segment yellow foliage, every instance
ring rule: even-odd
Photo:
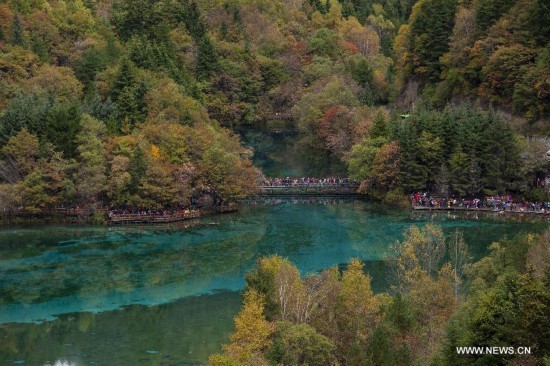
[[[339,31],[343,39],[356,45],[362,55],[368,58],[376,57],[380,52],[380,40],[379,36],[373,28],[369,26],[363,26],[355,17],[349,17],[348,19],[342,20],[339,24]]]
[[[208,117],[207,112],[199,102],[181,93],[178,85],[172,79],[162,79],[156,88],[147,93],[146,98],[148,114],[147,119],[151,122],[159,123],[164,122],[172,123],[189,124],[207,121]]]
[[[352,259],[348,265],[342,276],[341,285],[339,294],[338,305],[339,310],[337,316],[339,320],[339,326],[343,333],[349,333],[349,342],[353,339],[365,339],[368,335],[376,323],[378,318],[379,308],[378,298],[375,297],[371,288],[371,280],[369,276],[365,275],[363,263],[357,259]]]
[[[253,358],[255,354],[264,351],[271,343],[269,336],[274,332],[274,326],[267,321],[264,314],[265,298],[255,290],[250,290],[245,293],[243,307],[240,313],[235,317],[235,330],[230,336],[231,344],[223,346],[225,352],[230,356],[242,364],[246,364]]]
[[[29,79],[25,83],[25,89],[29,92],[41,89],[45,91],[50,95],[55,97],[60,100],[73,100],[78,98],[82,95],[83,87],[79,80],[76,78],[72,69],[68,67],[59,67],[47,65],[43,65],[37,70],[36,75]]]
[[[10,8],[8,4],[0,4],[0,30],[5,34],[10,34],[11,30],[11,25],[13,18],[13,13]]]
[[[154,160],[159,160],[160,158],[160,151],[159,147],[153,144],[151,146],[151,155]]]

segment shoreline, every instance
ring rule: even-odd
[[[323,197],[335,199],[352,199],[364,201],[369,201],[367,196],[358,194],[353,195],[349,194],[324,195],[314,194],[301,194],[295,195],[277,194],[269,195],[270,194],[247,197],[230,206],[226,206],[202,208],[194,211],[189,215],[181,215],[175,214],[165,215],[143,214],[122,214],[123,218],[116,217],[115,219],[109,217],[108,210],[97,210],[95,214],[83,215],[72,215],[60,213],[45,212],[32,214],[28,213],[17,214],[12,212],[8,213],[0,213],[0,227],[31,224],[52,224],[110,226],[139,225],[153,225],[174,223],[190,221],[206,217],[240,211],[238,206],[255,204],[262,199],[310,199]],[[518,217],[524,216],[539,217],[550,217],[550,211],[541,210],[537,211],[527,210],[502,210],[491,208],[451,207],[431,207],[411,205],[407,208],[398,208],[402,210],[408,210],[412,213],[417,212],[427,212],[442,213],[446,212],[467,213],[501,214]],[[397,207],[372,200],[388,209],[397,209]]]
[[[174,223],[191,221],[205,217],[230,213],[238,211],[238,206],[231,206],[230,210],[217,207],[202,208],[191,215],[174,217],[161,215],[150,215],[128,214],[123,216],[129,220],[112,220],[109,216],[107,211],[96,211],[96,214],[78,216],[74,215],[44,213],[28,214],[0,213],[0,227],[16,225],[35,224],[53,224],[105,226],[144,225],[153,225]],[[102,217],[98,219],[97,213]]]
[[[456,207],[434,207],[416,206],[412,206],[412,211],[435,211],[444,212],[448,211],[469,212],[481,212],[499,214],[514,214],[519,215],[528,214],[532,214],[545,216],[546,215],[550,215],[550,211],[540,210],[541,211],[518,210],[502,210],[491,208],[478,208]]]

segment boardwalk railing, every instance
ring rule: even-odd
[[[196,218],[198,218],[201,216],[201,212],[198,210],[188,210],[186,211],[173,213],[171,214],[111,214],[109,218],[111,223],[116,224],[148,223],[164,223],[180,221]]]
[[[215,207],[215,212],[219,213],[223,213],[234,212],[238,210],[238,208],[237,204],[233,203],[228,204]]]
[[[502,213],[527,214],[550,215],[550,211],[544,209],[534,210],[524,208],[522,209],[517,209],[513,210],[508,208],[504,210],[498,208],[490,207],[481,207],[479,208],[475,207],[457,206],[443,207],[437,206],[432,207],[430,206],[422,206],[414,205],[412,210],[421,211],[468,211],[485,212]]]
[[[327,194],[356,194],[359,185],[355,183],[297,183],[293,184],[289,183],[290,184],[261,185],[259,191],[261,195],[272,195],[281,194],[285,195],[304,194],[318,194],[322,195]]]

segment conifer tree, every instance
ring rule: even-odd
[[[24,29],[19,14],[15,14],[13,19],[12,26],[12,37],[11,42],[16,45],[26,48],[28,44],[27,45],[27,40],[25,36]]]
[[[459,144],[451,156],[449,163],[451,179],[451,185],[453,190],[460,196],[466,195],[469,191],[469,177],[470,163],[468,155],[462,151],[462,148]]]
[[[206,80],[218,69],[219,65],[218,56],[216,51],[212,42],[208,36],[204,36],[198,43],[198,53],[197,58],[196,73],[199,79]]]
[[[80,132],[76,137],[78,156],[80,167],[76,175],[76,189],[81,200],[85,203],[94,203],[101,199],[100,194],[106,190],[106,170],[105,145],[102,139],[102,135],[106,133],[106,128],[104,124],[96,119],[87,115],[83,115]]]

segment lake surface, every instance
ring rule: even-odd
[[[374,289],[381,292],[387,285],[382,260],[390,244],[401,238],[402,230],[412,224],[422,225],[431,220],[441,224],[448,235],[456,229],[463,230],[474,257],[481,258],[492,241],[524,231],[541,231],[548,226],[547,222],[504,221],[498,216],[468,217],[446,214],[413,214],[407,211],[389,211],[363,201],[328,199],[265,200],[244,205],[239,213],[210,217],[177,225],[118,227],[45,226],[0,228],[0,365],[191,365],[204,363],[210,354],[218,351],[233,328],[233,318],[240,306],[239,290],[244,286],[244,275],[261,256],[279,254],[289,258],[304,274],[348,262],[351,257],[363,258],[373,278]]]

